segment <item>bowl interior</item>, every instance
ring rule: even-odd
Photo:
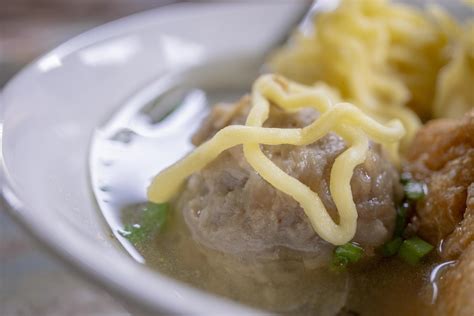
[[[148,270],[130,258],[113,237],[98,209],[91,189],[88,168],[90,141],[94,131],[133,96],[144,87],[174,74],[181,74],[187,85],[213,89],[224,86],[247,88],[256,74],[263,55],[303,7],[303,3],[264,3],[257,4],[188,4],[171,6],[126,18],[81,35],[37,60],[10,82],[1,95],[3,133],[2,145],[3,165],[3,192],[17,218],[40,239],[80,270],[104,284],[121,296],[150,311],[190,313],[246,312],[244,308],[200,292]],[[225,59],[230,62],[214,63]]]
[[[212,91],[223,87],[244,90],[249,88],[258,71],[264,54],[305,6],[305,1],[249,1],[214,4],[189,4],[175,5],[125,18],[83,34],[61,46],[34,62],[13,79],[0,94],[2,139],[2,194],[12,208],[12,214],[38,238],[75,267],[114,292],[124,300],[149,312],[218,315],[255,313],[244,307],[201,292],[151,271],[131,258],[116,240],[98,209],[90,184],[89,165],[89,154],[91,139],[97,128],[106,122],[144,88],[158,84],[171,77],[178,78],[187,86]],[[459,4],[451,10],[461,18],[472,11],[459,9]]]

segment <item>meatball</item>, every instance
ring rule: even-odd
[[[474,111],[470,111],[462,120],[444,119],[432,121],[420,130],[415,138],[408,155],[406,170],[411,173],[416,180],[425,182],[428,187],[428,195],[417,203],[415,216],[412,220],[413,225],[417,230],[419,235],[433,244],[441,244],[440,251],[441,257],[455,259],[465,249],[474,238],[474,121]]]
[[[321,239],[314,231],[303,210],[293,198],[277,190],[258,175],[245,160],[241,146],[236,146],[224,152],[203,170],[194,174],[189,178],[179,201],[179,206],[182,210],[187,224],[196,240],[202,244],[213,249],[242,256],[249,254],[260,257],[272,258],[284,256],[314,257],[313,265],[318,265],[326,262],[330,256],[333,246]],[[392,236],[396,214],[395,207],[401,196],[397,170],[390,163],[379,145],[371,143],[366,161],[356,168],[351,184],[354,198],[359,215],[356,234],[354,240],[362,245],[369,253],[376,247],[382,244]],[[338,220],[337,211],[329,190],[330,171],[335,159],[346,148],[343,140],[333,132],[312,144],[305,146],[280,145],[262,147],[265,154],[284,171],[307,185],[319,195],[333,219]],[[244,124],[250,105],[249,98],[245,97],[235,105],[220,105],[215,107],[193,139],[194,144],[198,145],[210,138],[220,129],[230,124]],[[296,113],[289,114],[272,105],[266,127],[299,128],[309,125],[318,115],[314,110],[306,109]]]

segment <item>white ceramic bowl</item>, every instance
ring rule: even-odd
[[[107,288],[128,305],[145,313],[222,315],[256,313],[248,308],[189,287],[150,270],[133,260],[114,239],[99,210],[91,190],[88,168],[88,154],[91,136],[96,128],[122,106],[127,99],[147,84],[169,74],[217,60],[246,57],[250,62],[245,65],[236,63],[220,64],[218,73],[208,74],[203,67],[201,79],[209,76],[210,84],[249,84],[255,75],[263,54],[284,31],[305,5],[304,1],[263,1],[256,3],[251,1],[213,4],[185,4],[169,6],[118,20],[78,36],[37,60],[23,70],[6,86],[1,95],[2,153],[1,191],[15,218],[56,254],[85,275]]]

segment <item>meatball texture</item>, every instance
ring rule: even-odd
[[[428,193],[426,197],[417,203],[415,216],[412,221],[420,236],[433,244],[439,244],[443,241],[440,253],[443,258],[452,259],[458,257],[474,238],[474,111],[470,111],[462,120],[442,119],[430,122],[417,133],[408,155],[408,164],[405,169],[411,173],[415,179],[426,183],[428,187]]]
[[[333,246],[321,239],[314,231],[303,210],[293,198],[277,190],[258,175],[245,160],[241,146],[237,146],[224,152],[203,170],[194,174],[189,178],[179,201],[179,206],[182,210],[187,224],[196,240],[206,246],[223,252],[236,254],[243,256],[250,253],[254,256],[270,258],[285,256],[314,257],[312,264],[317,265],[327,261],[330,257]],[[395,220],[395,206],[401,197],[401,192],[397,171],[386,158],[380,146],[371,143],[367,159],[363,164],[357,167],[351,181],[353,195],[359,215],[356,234],[354,240],[366,248],[369,252],[391,238]],[[331,167],[338,155],[345,150],[345,142],[334,133],[330,133],[321,139],[307,146],[297,146],[285,145],[262,147],[265,154],[284,171],[307,185],[319,195],[333,219],[338,220],[337,210],[331,197],[329,186]],[[193,138],[194,145],[198,145],[210,138],[220,129],[230,124],[244,124],[249,108],[249,99],[246,97],[236,104],[216,106]],[[265,127],[297,128],[307,126],[318,116],[312,109],[290,114],[282,111],[277,106],[272,106],[269,118]]]

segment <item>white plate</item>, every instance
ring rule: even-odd
[[[100,27],[75,38],[37,60],[17,75],[6,87],[0,96],[2,131],[2,157],[1,188],[3,196],[10,206],[12,214],[34,235],[67,262],[92,279],[105,286],[128,304],[152,314],[162,313],[220,315],[256,313],[248,308],[200,291],[151,271],[131,258],[114,239],[97,207],[89,182],[88,157],[91,137],[96,129],[143,87],[165,76],[194,67],[201,69],[200,81],[209,79],[208,85],[247,85],[255,75],[262,56],[305,5],[303,1],[273,1],[249,3],[191,4],[174,5],[132,16]],[[230,58],[235,62],[220,65],[216,73],[201,65]],[[243,75],[237,76],[236,68]]]

